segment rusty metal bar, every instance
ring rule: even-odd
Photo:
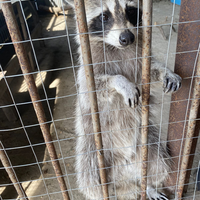
[[[20,6],[20,2],[17,2],[17,10],[21,26],[24,39],[25,40],[29,39],[28,38],[28,36],[24,20],[22,13],[21,7]],[[27,52],[31,66],[34,71],[34,65],[35,67],[33,55],[32,53],[32,50],[29,51],[31,52]],[[26,44],[29,45],[31,44]]]
[[[0,142],[0,159],[9,177],[13,184],[13,185],[15,188],[20,198],[20,199],[24,199],[28,200],[28,198],[21,184],[18,180],[14,170],[12,167],[6,154],[5,151],[4,147],[1,141]]]
[[[191,108],[189,116],[188,128],[185,141],[184,144],[183,154],[180,171],[179,178],[179,180],[177,194],[178,199],[181,199],[182,197],[184,186],[186,175],[188,165],[189,161],[189,155],[191,151],[192,143],[195,131],[197,115],[198,115],[199,104],[200,92],[200,53],[196,69],[195,80],[193,88],[193,94],[192,99],[193,99],[191,103]]]
[[[143,59],[142,60],[142,108],[142,129],[141,133],[142,151],[142,171],[141,192],[141,200],[146,200],[147,177],[148,153],[148,135],[149,115],[149,109],[150,87],[150,75],[151,57],[150,59],[151,53],[151,42],[152,28],[150,27],[152,24],[152,0],[143,0],[143,19],[142,23],[144,28],[143,27],[142,55]]]
[[[181,147],[185,148],[181,144],[181,140],[185,136],[187,129],[187,122],[185,127],[184,119],[188,120],[189,115],[191,106],[187,108],[191,79],[184,79],[184,78],[192,76],[196,58],[196,52],[189,52],[187,53],[179,53],[176,55],[175,68],[175,73],[179,74],[183,78],[182,84],[182,88],[178,91],[172,95],[172,99],[171,100],[176,102],[171,103],[169,122],[170,123],[168,131],[168,141],[169,141],[167,145],[170,151],[170,155],[172,156],[174,165],[172,170],[175,171],[170,174],[170,178],[168,182],[165,186],[170,188],[172,190],[176,189],[177,179],[177,172],[179,165],[179,156],[181,156],[180,151]],[[192,0],[188,1],[186,0],[182,0],[181,3],[180,17],[179,22],[187,22],[189,23],[185,23],[179,24],[177,45],[177,52],[182,52],[194,50],[198,50],[198,48],[200,41],[199,34],[200,36],[200,21],[199,23],[200,15],[200,0]],[[190,155],[190,161],[188,165],[186,177],[185,181],[184,192],[187,190],[187,184],[189,183],[189,179],[191,171],[190,169],[192,166],[194,155]],[[197,121],[194,136],[198,136],[200,128],[200,121]],[[194,154],[195,152],[197,141],[196,137],[193,141],[192,148],[190,154]],[[198,119],[200,116],[200,108],[198,114]],[[175,123],[178,121],[183,121],[179,123]],[[193,21],[193,23],[189,22]]]
[[[96,97],[94,75],[93,71],[92,60],[90,45],[88,33],[88,29],[87,24],[85,10],[84,0],[74,0],[77,21],[80,35],[80,40],[82,53],[82,57],[84,65],[86,78],[90,101],[91,105],[91,109],[93,125],[95,142],[96,145],[98,162],[100,170],[100,176],[102,187],[103,195],[104,199],[109,199],[107,180],[105,167],[104,160],[103,147],[102,140],[100,123],[98,111],[97,96]]]
[[[40,126],[46,145],[50,156],[55,173],[61,189],[64,200],[70,200],[67,190],[66,184],[63,177],[61,169],[55,149],[54,145],[53,145],[49,127],[46,123],[47,122],[46,118],[42,104],[39,100],[40,100],[40,97],[36,87],[33,75],[27,73],[31,73],[31,68],[29,63],[28,60],[27,54],[24,48],[23,43],[20,43],[22,40],[17,23],[16,21],[14,12],[11,3],[2,3],[2,9],[6,22],[9,31],[15,50],[17,56],[20,64],[21,69],[24,75],[24,78],[26,82],[30,95]],[[2,0],[5,1],[7,0]]]
[[[17,6],[16,4],[17,8],[17,10],[19,18],[19,19],[21,26],[23,35],[25,40],[29,39],[28,38],[28,36],[26,28],[24,21],[24,20],[21,9],[20,4],[20,2],[17,2]]]

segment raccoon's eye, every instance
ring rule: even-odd
[[[100,20],[104,22],[107,22],[109,18],[108,15],[104,14],[102,15],[100,15]]]

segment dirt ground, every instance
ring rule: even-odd
[[[73,36],[67,37],[66,26],[66,22],[70,34],[75,33],[75,25],[73,12],[69,11],[64,15],[57,16],[50,14],[41,14],[40,18],[43,28],[41,38],[45,38],[45,47],[40,47],[39,42],[34,42],[38,64],[41,71],[46,70],[50,70],[47,72],[41,72],[46,93],[42,86],[39,74],[35,74],[35,76],[39,91],[47,117],[56,149],[59,158],[63,173],[68,174],[65,178],[70,195],[72,200],[84,200],[84,198],[78,190],[76,183],[76,178],[74,170],[75,150],[74,111],[75,100],[77,95],[76,84],[77,54],[76,52],[77,46],[74,41]],[[23,126],[20,121],[12,122],[8,122],[2,112],[0,112],[0,122],[5,130],[0,132],[0,139],[7,150],[8,155],[19,179],[22,183],[30,200],[36,200],[40,199],[47,200],[61,200],[62,196],[52,167],[36,117],[22,76],[17,76],[12,82],[10,86],[12,92],[20,114],[22,118]],[[170,25],[162,27],[166,37],[166,41],[157,27],[153,27],[153,38],[152,49],[153,53],[159,61],[167,64],[169,68],[173,70],[174,66],[176,47],[178,26],[174,25],[176,32],[172,31],[172,35],[170,39],[170,45],[168,45],[170,29]],[[155,22],[163,24],[171,22],[173,4],[168,1],[155,1],[153,9],[153,25]],[[0,199],[17,199],[17,194],[1,164],[0,167]],[[168,123],[168,116],[170,99],[170,95],[164,95],[164,110],[163,123]],[[193,192],[194,183],[196,176],[196,170],[193,170],[191,177],[191,186],[189,192]],[[174,15],[174,22],[178,22],[179,16],[180,6],[176,5]],[[163,125],[162,130],[162,137],[166,140],[167,125]],[[197,168],[200,157],[196,157],[193,168]],[[191,194],[187,199],[200,199],[200,196],[193,197]],[[198,145],[197,153],[200,153],[200,145]],[[162,98],[162,89],[159,94]],[[68,42],[70,40],[70,48]],[[25,102],[27,104],[19,104]],[[161,118],[159,114],[158,120]],[[167,53],[169,56],[167,60]]]

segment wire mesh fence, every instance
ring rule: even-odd
[[[11,36],[6,37],[3,30],[0,46],[2,54],[0,62],[1,73],[0,78],[0,157],[1,161],[0,170],[0,199],[49,199],[53,200],[66,199],[163,199],[200,199],[199,170],[199,111],[199,65],[200,3],[196,0],[190,1],[182,0],[180,7],[175,1],[154,1],[151,8],[151,1],[127,0],[94,1],[90,0],[65,2],[61,0],[54,5],[60,5],[59,9],[45,6],[42,1],[0,1],[0,16],[6,18],[0,21],[0,27],[5,27],[5,20]],[[148,137],[143,139],[144,143],[140,142],[142,133],[147,133]],[[148,158],[142,154],[142,148],[148,150]],[[86,9],[86,22],[80,22],[85,17],[83,4]],[[147,54],[144,53],[145,39],[148,40],[146,50]],[[173,73],[168,68],[181,76],[183,82]],[[9,49],[15,48],[16,55]],[[143,114],[147,107],[149,114]],[[84,44],[80,43],[79,37],[83,39]],[[87,88],[86,79],[90,79]],[[45,13],[44,10],[56,13]],[[93,99],[90,104],[89,96]],[[142,70],[147,72],[145,76]],[[148,95],[150,89],[150,99]]]

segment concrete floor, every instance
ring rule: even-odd
[[[51,123],[51,132],[63,172],[68,175],[65,179],[68,184],[68,189],[71,189],[69,193],[72,200],[83,200],[84,198],[78,191],[76,184],[76,178],[74,172],[75,139],[74,124],[74,108],[76,96],[75,75],[76,68],[70,67],[77,64],[76,45],[72,37],[69,38],[72,52],[70,51],[66,34],[66,27],[65,20],[66,18],[69,33],[74,33],[75,29],[75,25],[73,17],[73,12],[69,11],[66,16],[60,15],[56,17],[50,14],[40,16],[43,27],[43,36],[46,46],[45,48],[39,48],[38,42],[34,42],[36,49],[37,58],[39,61],[40,70],[51,69],[52,72],[44,73],[45,87],[49,100],[50,108],[44,101],[45,112],[49,121],[51,121],[51,114],[53,114],[53,123]],[[30,200],[42,199],[61,200],[62,196],[59,192],[60,190],[46,149],[40,131],[39,126],[35,126],[26,128],[32,144],[35,144],[34,149],[40,163],[38,167],[30,147],[18,149],[11,149],[8,154],[14,166],[20,165],[33,164],[29,166],[22,166],[15,169],[20,181],[24,181],[22,185],[25,188]],[[153,29],[153,43],[152,47],[153,53],[159,61],[165,63],[173,70],[175,58],[177,35],[177,31],[178,27],[175,25],[176,32],[172,32],[170,45],[168,45],[169,41],[170,26],[163,26],[164,32],[168,40],[164,39],[159,29],[155,27]],[[153,11],[153,25],[155,22],[165,24],[171,22],[173,4],[168,1],[155,1]],[[25,135],[22,129],[14,131],[7,132],[0,134],[0,138],[6,148],[12,148],[29,145]],[[17,103],[30,101],[26,87],[23,83],[23,77],[18,77],[12,83],[11,87]],[[24,123],[27,126],[37,123],[32,106],[30,104],[18,106]],[[3,199],[16,199],[17,195],[13,187],[5,185],[5,187],[0,187],[0,193]],[[170,95],[164,95],[164,110],[163,123],[167,123],[170,99]],[[1,121],[5,128],[15,128],[21,126],[20,122],[9,123],[3,118]],[[2,179],[0,179],[0,184],[10,184],[6,172],[0,168],[0,172]],[[174,21],[178,22],[180,7],[176,5],[174,15]],[[45,99],[45,94],[42,88],[40,79],[38,78],[38,85],[40,93],[42,99]],[[162,130],[162,137],[166,139],[167,125],[163,125]],[[197,167],[199,159],[196,157],[193,168]],[[195,181],[195,169],[191,177],[191,181]],[[189,191],[193,192],[194,183]],[[49,196],[45,194],[48,189]],[[43,177],[46,179],[44,185]],[[39,168],[44,176],[42,177]],[[200,199],[198,195],[195,199]],[[160,96],[163,94],[161,89]],[[197,153],[200,150],[198,146]],[[161,119],[159,114],[158,119]]]

